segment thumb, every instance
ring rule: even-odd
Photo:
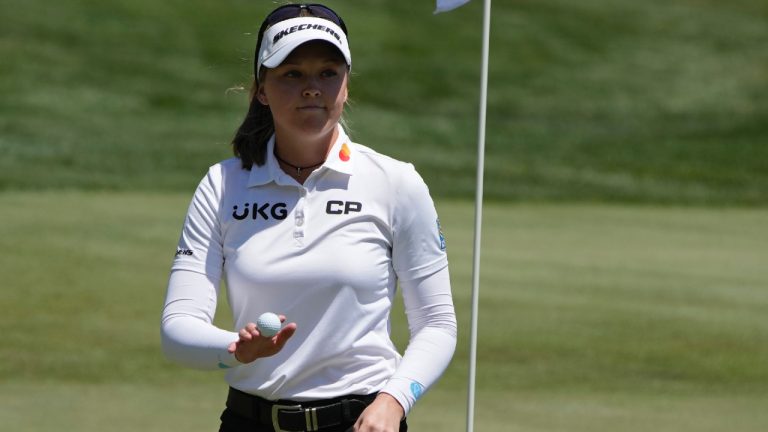
[[[297,325],[294,323],[290,323],[281,329],[278,333],[275,338],[275,344],[281,348],[287,341],[289,339],[293,336],[297,329]]]

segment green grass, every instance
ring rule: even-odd
[[[541,0],[493,2],[487,154],[486,197],[496,200],[558,200],[765,205],[768,200],[768,90],[764,77],[768,62],[768,6],[760,0],[586,1]],[[0,189],[60,189],[189,191],[210,164],[229,155],[228,143],[245,110],[245,92],[228,90],[249,83],[254,36],[261,17],[272,5],[232,0],[215,1],[79,0],[52,3],[39,0],[1,0],[0,33]],[[350,117],[355,139],[390,155],[414,162],[437,196],[467,198],[474,192],[480,47],[481,2],[477,1],[448,14],[431,15],[433,2],[361,0],[353,2],[330,1],[348,21],[354,54]]]
[[[764,407],[768,399],[768,290],[767,210],[577,204],[490,204],[485,207],[477,386],[476,430],[545,431],[763,431],[768,425]],[[220,373],[187,370],[163,360],[159,345],[159,318],[168,270],[190,194],[70,192],[8,192],[0,194],[0,271],[3,276],[0,323],[0,424],[24,431],[75,430],[214,430],[226,388]],[[419,430],[463,430],[465,417],[473,207],[467,203],[441,200],[437,205],[447,238],[460,332],[458,352],[444,377],[414,410],[410,422]],[[406,329],[400,306],[395,310],[394,337],[402,348]],[[221,312],[216,322],[227,327],[227,313]]]
[[[486,172],[477,389],[476,431],[762,431],[768,429],[768,269],[768,145],[768,50],[768,3],[756,0],[605,1],[522,0],[493,3]],[[186,207],[195,186],[208,166],[229,155],[228,141],[243,116],[255,34],[268,2],[109,0],[0,0],[0,249],[0,306],[0,425],[8,430],[43,431],[215,430],[226,390],[221,373],[186,370],[163,360],[159,345],[159,317],[169,268]],[[350,29],[354,60],[349,118],[355,140],[398,158],[414,162],[436,197],[448,243],[460,334],[456,357],[441,381],[417,406],[410,418],[414,430],[464,431],[468,358],[473,207],[464,200],[474,194],[481,12],[479,0],[450,13],[431,16],[432,2],[360,0],[327,3],[342,13]],[[396,306],[392,337],[402,349],[407,339],[401,304]],[[217,324],[228,326],[227,309],[220,304]]]

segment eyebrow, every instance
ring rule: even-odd
[[[319,63],[326,64],[344,64],[345,60],[332,57],[330,57],[319,61],[321,62]],[[286,59],[280,66],[290,65],[295,66],[297,66],[301,64],[301,62],[291,61],[293,60]]]

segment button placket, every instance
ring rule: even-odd
[[[293,236],[296,242],[296,246],[300,247],[304,245],[303,241],[305,234],[304,228],[305,220],[305,208],[307,189],[303,187],[299,187],[299,198],[294,213],[294,227]]]

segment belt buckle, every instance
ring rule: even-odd
[[[295,432],[293,431],[286,431],[280,428],[278,415],[280,410],[293,411],[302,411],[302,405],[285,405],[273,404],[271,410],[272,425],[275,432]]]

